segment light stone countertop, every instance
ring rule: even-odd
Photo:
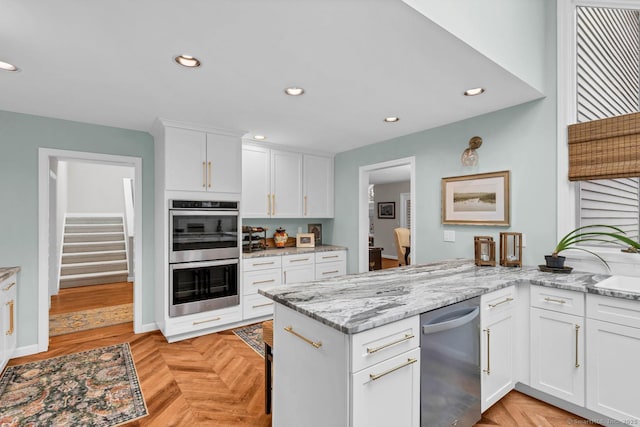
[[[16,274],[22,269],[19,267],[0,267],[0,281],[2,281],[6,279],[14,274]]]
[[[295,247],[277,248],[272,248],[258,251],[242,253],[242,258],[245,259],[265,257],[287,255],[292,255],[308,253],[322,252],[346,250],[348,249],[346,247],[333,245],[322,245],[311,248],[299,248]]]
[[[470,260],[447,260],[427,264],[349,275],[295,285],[285,285],[258,290],[260,294],[347,334],[353,334],[487,293],[515,284],[524,283],[636,300],[640,300],[640,294],[597,288],[593,285],[610,276],[589,273],[573,272],[569,274],[559,274],[540,272],[537,267],[512,268],[508,267],[478,267]]]

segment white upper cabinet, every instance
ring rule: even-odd
[[[250,144],[245,144],[242,153],[242,215],[246,218],[326,218],[333,217],[333,158],[306,154],[290,151],[270,149]]]
[[[303,216],[310,218],[330,218],[334,216],[334,191],[333,158],[305,154],[303,157]]]
[[[240,193],[242,189],[241,181],[242,177],[242,149],[241,140],[239,135],[226,134],[225,132],[217,133],[203,129],[185,128],[174,125],[164,125],[164,138],[160,142],[163,148],[165,190],[190,191],[224,193]]]

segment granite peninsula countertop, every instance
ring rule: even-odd
[[[506,267],[478,267],[470,260],[447,260],[428,264],[349,275],[295,285],[285,285],[258,290],[260,294],[347,334],[353,334],[487,293],[515,284],[524,283],[636,300],[640,300],[640,294],[597,288],[593,286],[610,275],[575,272],[568,274],[558,274],[541,272],[535,267],[512,268]]]
[[[290,247],[282,248],[272,248],[264,250],[252,252],[243,253],[241,258],[245,259],[265,257],[273,256],[290,255],[309,253],[321,252],[336,251],[347,250],[347,247],[332,245],[322,245],[317,247],[307,248]]]
[[[4,280],[14,274],[18,273],[21,269],[20,267],[0,267],[0,281]]]

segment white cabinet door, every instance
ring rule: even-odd
[[[481,408],[482,413],[514,388],[515,383],[514,376],[514,330],[515,324],[514,311],[512,310],[491,317],[485,322],[483,320],[481,347],[481,358],[482,374],[481,393],[482,397]]]
[[[278,355],[274,357],[273,426],[338,427],[349,426],[349,373],[348,368],[349,356],[347,335],[279,304],[276,303],[274,321],[274,350]]]
[[[583,365],[585,360],[584,343],[584,318],[577,316],[532,307],[530,310],[531,320],[531,371],[530,386],[544,392],[580,406],[584,406],[584,396],[585,374]]]
[[[254,218],[267,218],[271,216],[270,155],[270,150],[259,147],[249,146],[244,146],[242,150],[242,203],[241,208],[243,217]]]
[[[242,178],[241,168],[242,160],[242,147],[239,138],[230,136],[210,133],[206,134],[207,158],[207,191],[213,192],[234,193],[239,193],[243,190],[241,184]]]
[[[640,369],[638,369],[638,356],[640,352],[640,329],[591,319],[587,319],[587,385],[586,397],[588,409],[630,424],[640,424],[640,406],[638,402],[637,386],[640,382]]]
[[[416,348],[412,350],[362,370],[352,375],[353,427],[397,426],[416,427],[420,426],[420,349]]]
[[[287,152],[285,151],[271,150],[271,209],[272,217],[281,218],[302,218],[302,155],[298,153]]]
[[[16,328],[17,312],[16,313],[17,305],[16,297],[17,293],[17,279],[15,274],[0,283],[0,373],[6,365],[8,361],[13,355],[17,342],[17,332]]]
[[[315,269],[315,280],[320,280],[329,278],[333,277],[342,276],[346,274],[346,261],[336,261],[336,262],[316,264]]]
[[[313,281],[315,278],[315,267],[312,263],[312,265],[305,265],[297,266],[283,267],[283,279],[282,284],[292,284]]]
[[[303,213],[304,217],[315,218],[332,218],[334,215],[334,195],[333,158],[310,155],[303,155]]]
[[[165,178],[166,190],[206,191],[207,174],[206,155],[206,133],[193,130],[170,127],[165,127],[165,153],[166,159]]]

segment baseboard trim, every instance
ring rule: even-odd
[[[156,323],[154,322],[153,322],[141,325],[141,327],[139,331],[135,331],[135,333],[143,333],[155,331],[160,329]]]
[[[39,353],[38,346],[37,344],[32,345],[17,347],[12,356],[12,358],[22,357],[23,356],[27,356]]]

